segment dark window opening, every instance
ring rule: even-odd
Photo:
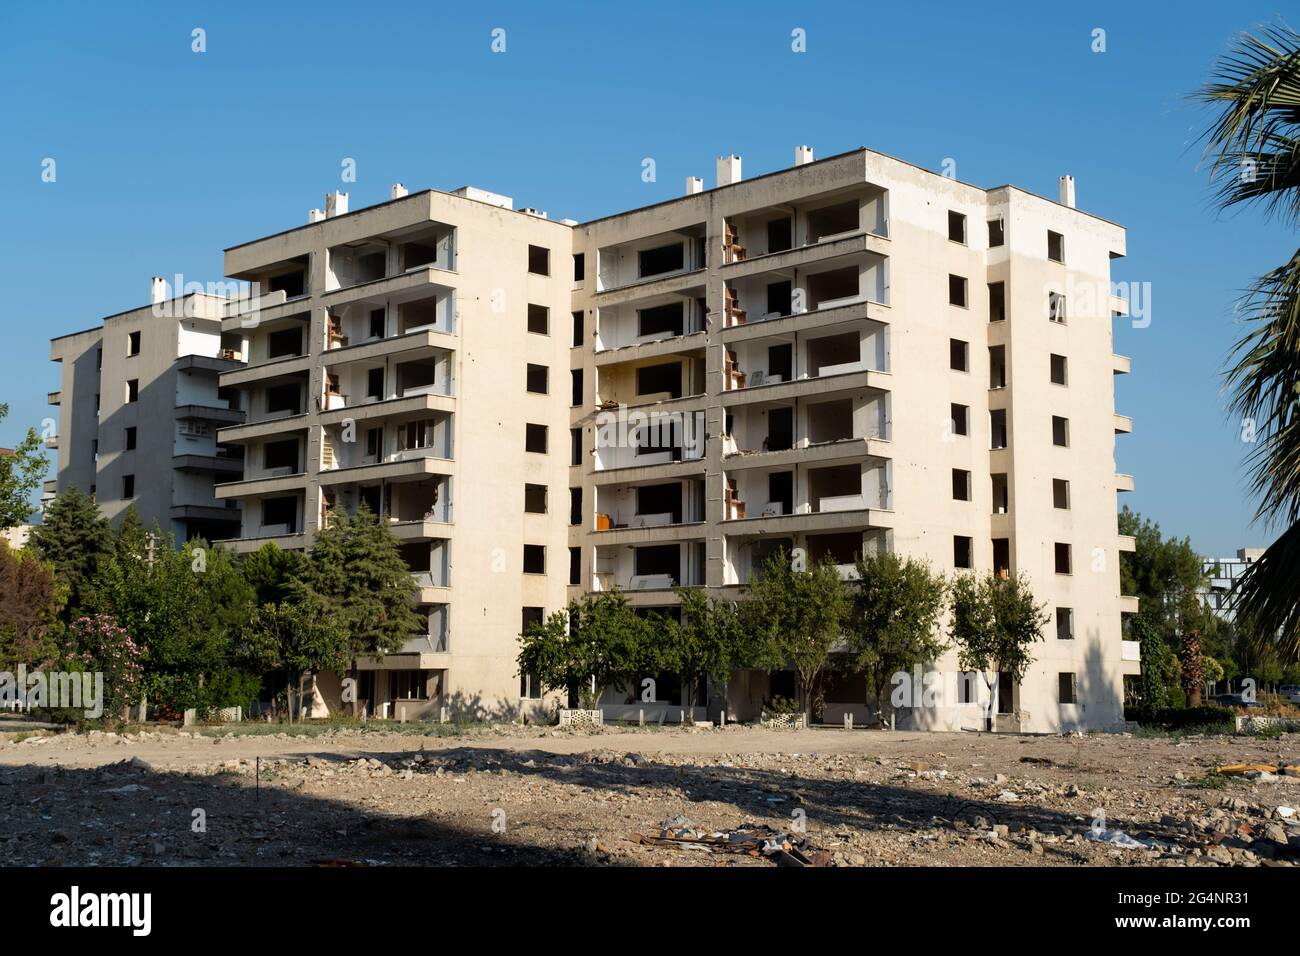
[[[139,355],[141,348],[141,343],[142,333],[138,331],[128,333],[128,356],[135,356]]]
[[[579,347],[583,345],[584,335],[584,315],[582,311],[576,311],[572,313],[572,347]]]
[[[967,307],[967,279],[963,277],[949,274],[949,302],[953,305],[963,307]]]
[[[1068,447],[1068,419],[1060,416],[1052,416],[1052,436],[1053,444],[1060,447]]]
[[[1005,298],[1005,285],[1002,281],[988,284],[990,321],[1002,321],[1006,319]]]
[[[972,538],[968,536],[954,536],[953,540],[954,550],[954,567],[958,569],[969,569],[973,567],[973,555]]]
[[[969,407],[961,404],[953,403],[950,406],[950,411],[951,427],[953,434],[965,436],[969,431]]]
[[[295,382],[267,387],[266,392],[266,407],[268,413],[287,411],[294,415],[301,414],[301,386]]]
[[[1072,574],[1072,564],[1071,545],[1067,543],[1062,543],[1058,542],[1054,544],[1054,558],[1055,572],[1059,574]]]
[[[788,250],[792,248],[792,222],[789,217],[767,221],[767,252],[772,253]]]
[[[573,254],[573,278],[575,282],[583,282],[585,277],[585,253]]]
[[[948,240],[966,245],[966,215],[953,211],[948,211]]]
[[[950,339],[950,369],[958,371],[969,371],[969,347],[967,342],[955,339]]]
[[[1053,384],[1063,385],[1067,385],[1067,360],[1065,356],[1055,354],[1051,354],[1050,359],[1050,379]]]
[[[1069,485],[1068,480],[1060,479],[1053,479],[1053,504],[1056,509],[1068,510],[1070,508]]]
[[[1064,705],[1072,705],[1077,702],[1076,693],[1076,674],[1061,672],[1058,676],[1059,702]]]
[[[1065,607],[1057,607],[1055,612],[1056,622],[1056,638],[1059,640],[1071,640],[1074,638],[1073,627],[1073,613],[1071,608]]]
[[[680,483],[673,483],[643,486],[636,487],[636,515],[670,514],[672,524],[679,524],[682,520],[682,487]]]
[[[685,302],[676,302],[638,310],[638,336],[660,335],[666,333],[673,335],[682,335],[684,331],[684,322]]]
[[[788,280],[768,284],[767,289],[767,315],[789,316],[792,312],[792,283]]]
[[[789,342],[778,345],[769,346],[767,361],[767,375],[769,380],[774,381],[778,379],[783,382],[791,381],[793,377],[793,346]]]
[[[636,370],[637,395],[641,396],[666,393],[672,398],[680,398],[682,393],[682,371],[680,362],[675,362],[641,367]]]
[[[680,581],[680,549],[677,544],[634,548],[634,574],[638,576],[661,575],[669,575],[675,583]]]
[[[1047,234],[1047,255],[1050,261],[1054,261],[1059,263],[1064,261],[1064,237],[1060,234],[1049,230]]]
[[[547,485],[525,483],[524,509],[525,513],[542,514],[547,513]]]
[[[570,430],[571,444],[571,466],[578,466],[582,464],[582,446],[581,429],[575,428]]]
[[[530,574],[545,574],[545,545],[525,544],[523,550],[523,572]]]
[[[576,407],[583,404],[583,369],[571,370],[571,406]]]
[[[139,384],[138,379],[131,379],[126,382],[126,401],[130,403],[138,401],[139,395]]]
[[[569,523],[572,525],[582,525],[583,496],[581,487],[574,487],[570,489],[570,519]]]
[[[135,497],[135,476],[132,474],[123,475],[122,482],[122,499],[129,499]]]
[[[294,439],[286,440],[267,442],[263,447],[263,457],[264,467],[269,470],[287,468],[294,474],[301,470],[299,464],[299,442]]]
[[[678,242],[673,244],[646,250],[638,251],[639,277],[644,278],[684,269],[685,243]]]
[[[543,305],[529,304],[527,308],[527,328],[529,333],[544,335],[549,335],[549,309]]]
[[[386,310],[381,308],[372,310],[369,314],[369,338],[383,338],[386,333]]]
[[[283,525],[287,527],[287,533],[293,534],[297,532],[297,500],[295,496],[264,499],[262,505],[262,523],[263,527]]]
[[[125,442],[124,444],[125,450],[135,450],[137,441],[137,426],[125,427]]]
[[[535,275],[549,276],[549,262],[550,252],[548,248],[532,245],[528,245],[528,272]]]
[[[531,393],[546,394],[548,390],[549,371],[547,366],[528,363],[526,371],[526,383],[527,391]]]
[[[1001,247],[1005,241],[1004,221],[1000,218],[999,219],[988,221],[989,248]]]
[[[952,469],[952,482],[953,496],[954,500],[958,500],[967,501],[971,500],[971,472],[967,470],[957,469]]]
[[[526,436],[525,451],[532,453],[545,454],[547,450],[548,438],[548,425],[533,423],[526,423]]]
[[[768,410],[768,433],[763,445],[765,451],[777,451],[790,449],[793,445],[794,416],[792,407],[778,407]]]
[[[301,327],[295,327],[271,332],[267,336],[267,348],[268,358],[276,358],[302,355],[302,345],[303,331]]]
[[[570,547],[569,552],[570,561],[569,566],[569,579],[568,583],[571,585],[579,585],[581,582],[581,547]]]

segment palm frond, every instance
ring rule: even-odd
[[[1223,207],[1256,200],[1263,202],[1267,211],[1300,222],[1300,202],[1291,190],[1300,179],[1300,147],[1296,146],[1300,122],[1300,34],[1283,24],[1267,26],[1257,34],[1243,33],[1232,50],[1217,62],[1213,79],[1194,95],[1194,100],[1223,110],[1203,135],[1212,178],[1218,185],[1217,202]]]
[[[1300,660],[1300,535],[1300,523],[1292,525],[1248,568],[1235,587],[1233,597],[1237,620],[1245,625],[1243,632],[1258,654],[1269,659],[1288,661]]]
[[[1226,381],[1232,392],[1230,408],[1252,423],[1249,430],[1255,447],[1248,457],[1251,489],[1260,499],[1257,517],[1281,517],[1293,522],[1300,518],[1300,250],[1288,262],[1259,279],[1242,302],[1241,312],[1252,328],[1238,341],[1230,355]]]

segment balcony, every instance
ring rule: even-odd
[[[785,531],[780,533],[744,536],[734,535],[729,531],[724,543],[723,577],[724,595],[738,599],[743,597],[743,590],[775,552],[783,550],[788,554],[793,548],[802,548],[811,563],[829,558],[836,566],[842,579],[856,578],[855,558],[864,553],[874,553],[886,547],[886,529],[858,527],[820,532]]]
[[[889,442],[889,394],[858,395],[821,401],[804,401],[750,404],[737,409],[727,417],[727,431],[723,436],[723,457],[728,470],[857,460],[864,457],[884,459],[892,458]]]
[[[658,296],[638,301],[635,305],[603,306],[598,310],[595,346],[598,364],[620,350],[635,348],[638,355],[663,354],[681,340],[704,332],[707,322],[706,287],[702,284],[678,293]]]
[[[701,527],[698,540],[684,540],[640,546],[603,540],[596,550],[592,583],[593,591],[607,591],[616,588],[630,592],[669,591],[676,586],[695,586],[704,584],[705,544]]]
[[[456,266],[456,229],[451,225],[426,221],[406,228],[333,246],[328,249],[325,294],[331,305],[364,297],[399,294],[423,283],[432,282],[437,274],[454,273]]]
[[[704,412],[696,410],[643,413],[620,408],[601,411],[597,418],[593,469],[598,473],[653,468],[653,478],[700,471],[706,446]]]
[[[244,463],[242,458],[237,458],[219,455],[193,454],[173,455],[173,468],[188,470],[210,472],[218,474],[243,474]]]
[[[811,249],[824,248],[838,242],[865,237],[884,239],[889,236],[888,191],[869,184],[833,194],[824,194],[789,203],[769,206],[729,217],[725,223],[722,249],[724,266],[735,266]]]
[[[597,296],[601,308],[653,297],[679,293],[692,284],[698,284],[698,277],[694,276],[705,268],[707,260],[704,222],[684,228],[598,250],[598,273]]]
[[[724,527],[736,526],[745,528],[744,533],[765,533],[769,531],[814,531],[853,527],[892,527],[891,462],[866,460],[845,464],[799,465],[789,468],[727,470],[724,474]]]
[[[1114,431],[1116,435],[1132,433],[1133,428],[1133,420],[1131,416],[1116,414],[1114,416]]]
[[[1135,481],[1134,476],[1120,473],[1115,475],[1116,485],[1117,492],[1131,492],[1135,490]]]
[[[603,485],[596,489],[595,514],[595,540],[600,543],[621,544],[639,544],[680,540],[691,535],[691,526],[701,526],[704,520],[705,500],[705,484],[702,476],[671,481],[646,480],[615,485]]]
[[[47,393],[47,403],[52,406],[59,406],[61,403],[61,391],[52,391]]]

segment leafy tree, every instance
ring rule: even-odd
[[[339,619],[349,635],[350,657],[395,652],[427,626],[415,609],[418,587],[390,530],[363,503],[353,515],[333,514],[329,526],[318,533],[300,579],[290,589],[300,593],[304,587],[324,601],[329,611]]]
[[[0,668],[12,672],[22,663],[33,669],[43,667],[54,658],[56,650],[52,634],[66,589],[57,583],[51,566],[41,561],[34,553],[14,550],[0,540],[0,631]]]
[[[594,683],[596,688],[632,686],[640,677],[666,669],[660,643],[655,637],[654,622],[640,616],[627,604],[626,597],[617,589],[593,594],[571,602],[565,610],[552,613],[544,621],[533,623],[521,636],[521,647],[517,661],[521,672],[535,675],[546,688],[567,688],[570,700],[584,700],[584,705],[595,706],[589,684]]]
[[[193,539],[178,551],[171,535],[164,536],[157,530],[146,536],[129,514],[118,532],[113,555],[107,560],[95,594],[96,609],[112,616],[139,643],[144,673],[142,685],[150,697],[168,710],[203,709],[241,702],[215,699],[210,685],[214,678],[225,676],[232,666],[234,644],[253,610],[253,593],[230,554],[221,548],[209,548],[202,539]]]
[[[242,634],[241,653],[256,664],[260,670],[284,672],[288,692],[288,708],[290,723],[296,708],[292,689],[300,684],[304,674],[321,670],[345,670],[351,661],[347,629],[322,601],[312,598],[261,604],[253,613]]]
[[[770,556],[751,585],[746,620],[757,636],[755,647],[769,648],[795,671],[804,716],[810,722],[815,685],[829,658],[834,645],[842,638],[851,607],[850,595],[833,559],[828,555],[806,566],[782,549]]]
[[[1138,702],[1144,709],[1154,711],[1184,706],[1185,698],[1181,690],[1181,668],[1177,654],[1167,641],[1158,615],[1142,612],[1134,618],[1131,635],[1140,645],[1141,669],[1138,684]]]
[[[950,635],[958,647],[960,667],[965,671],[983,672],[991,700],[999,673],[1008,673],[1015,684],[1021,682],[1033,659],[1032,645],[1043,638],[1043,629],[1050,619],[1043,605],[1036,602],[1027,578],[1020,575],[1006,577],[990,574],[983,576],[969,574],[956,577],[952,587],[952,615]],[[986,717],[986,729],[992,729],[992,714]]]
[[[79,616],[88,602],[89,593],[102,567],[113,551],[113,534],[108,520],[101,515],[93,498],[70,486],[47,505],[43,522],[32,529],[28,546],[42,559],[52,565],[58,578],[68,589],[64,619],[69,622]]]
[[[1254,444],[1248,459],[1251,489],[1260,497],[1257,518],[1282,524],[1285,529],[1240,579],[1234,601],[1238,620],[1250,620],[1246,639],[1275,650],[1283,663],[1300,663],[1300,252],[1296,250],[1287,262],[1265,273],[1248,290],[1237,310],[1249,327],[1230,353],[1226,375],[1231,410],[1241,417],[1242,436]],[[1203,135],[1217,205],[1223,210],[1255,203],[1293,229],[1300,221],[1300,33],[1282,24],[1240,35],[1195,97],[1217,114]]]
[[[856,561],[857,580],[852,584],[853,601],[847,637],[856,667],[866,673],[869,685],[874,692],[882,725],[885,721],[886,690],[896,673],[911,671],[913,667],[937,660],[949,646],[938,627],[939,618],[945,607],[948,587],[942,575],[933,573],[927,563],[888,552],[859,557]]]
[[[700,680],[707,679],[716,683],[725,683],[740,654],[744,631],[738,607],[734,602],[710,598],[699,588],[676,587],[681,609],[681,620],[667,618],[664,625],[663,660],[666,668],[681,678],[684,711],[689,714],[695,705],[694,692]]]
[[[43,452],[43,441],[34,428],[29,428],[22,442],[9,455],[0,455],[0,530],[24,524],[36,510],[31,504],[31,500],[43,482],[49,463]],[[0,403],[0,422],[9,415],[9,406],[5,403]]]

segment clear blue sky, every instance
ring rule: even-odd
[[[1118,378],[1117,407],[1136,418],[1135,433],[1119,438],[1118,467],[1137,476],[1137,491],[1121,499],[1213,556],[1270,540],[1245,492],[1238,427],[1226,419],[1218,372],[1236,334],[1230,304],[1251,277],[1287,259],[1297,239],[1253,210],[1224,218],[1212,212],[1194,135],[1206,117],[1186,100],[1236,32],[1272,19],[1277,7],[1249,2],[1129,3],[987,5],[811,3],[232,4],[5,4],[0,11],[0,174],[5,185],[0,225],[6,335],[0,353],[0,399],[12,406],[0,442],[9,445],[51,413],[44,396],[59,384],[47,340],[147,301],[150,275],[221,279],[223,248],[301,223],[333,187],[350,191],[352,208],[384,200],[390,183],[449,189],[471,183],[561,216],[582,220],[676,196],[691,173],[712,181],[715,155],[739,152],[748,176],[789,165],[795,144],[811,143],[820,157],[864,145],[934,170],[953,157],[959,178],[986,187],[1010,183],[1051,196],[1062,172],[1076,176],[1080,207],[1129,227],[1128,259],[1118,261],[1114,279],[1152,283],[1153,322],[1143,330],[1116,323],[1116,350],[1133,358],[1133,374]],[[357,183],[339,182],[344,157],[357,160]],[[195,27],[206,29],[207,53],[190,51]],[[505,29],[506,52],[491,52],[491,30]],[[41,182],[45,157],[56,159],[57,182]],[[793,29],[806,30],[807,52],[791,51]],[[657,182],[640,178],[645,157],[657,161]],[[1105,29],[1106,52],[1091,52],[1093,29]]]

